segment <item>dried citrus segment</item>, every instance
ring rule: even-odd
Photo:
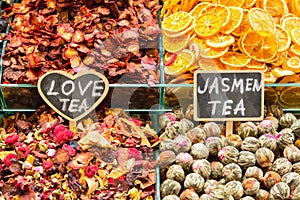
[[[279,67],[275,67],[273,68],[272,68],[271,72],[277,77],[281,77],[295,74],[293,71],[284,69]]]
[[[264,72],[267,68],[266,64],[264,62],[254,61],[256,60],[251,60],[246,66],[247,69],[252,70],[264,70]]]
[[[257,31],[267,31],[273,33],[275,32],[275,23],[272,17],[269,13],[264,10],[260,8],[251,8],[248,13],[248,16],[249,22],[252,28]]]
[[[205,58],[218,58],[225,54],[228,51],[229,47],[221,48],[212,48],[206,45],[204,40],[196,36],[191,38],[190,44],[193,43],[197,44],[200,50],[199,53],[200,53],[200,57]]]
[[[195,61],[195,57],[192,51],[188,50],[189,49],[184,49],[177,55],[176,59],[171,65],[167,66],[165,66],[165,73],[169,75],[177,75],[183,73],[185,73],[194,62]]]
[[[300,45],[292,44],[290,47],[289,52],[288,50],[289,55],[294,56],[299,56],[300,58]]]
[[[300,27],[298,28],[294,28],[296,29],[291,30],[290,35],[291,33],[291,39],[295,44],[300,45]]]
[[[290,70],[296,73],[299,73],[300,71],[300,58],[298,57],[293,57],[289,58],[286,62],[283,63],[282,68],[288,70]]]
[[[242,9],[238,7],[228,7],[228,8],[230,12],[230,20],[226,26],[222,28],[221,32],[225,34],[229,34],[240,26],[242,22],[244,13]]]
[[[187,47],[190,37],[190,35],[185,35],[178,37],[169,37],[165,35],[163,35],[163,46],[166,51],[173,53],[179,52],[180,51]]]
[[[212,4],[203,9],[199,15],[199,16],[204,14],[207,13],[211,13],[216,14],[219,18],[220,22],[221,20],[222,27],[226,26],[229,22],[230,18],[230,12],[228,8],[224,6],[220,5]]]
[[[300,1],[298,0],[292,0],[291,11],[293,13],[299,17],[300,17]]]
[[[222,24],[219,18],[219,16],[213,13],[207,13],[200,15],[195,21],[194,26],[194,30],[197,35],[201,37],[209,37],[218,33],[221,28]]]
[[[281,18],[283,15],[288,13],[289,12],[287,4],[285,1],[286,0],[263,0],[263,9],[266,11],[273,17]]]
[[[280,18],[280,25],[281,25],[283,20],[287,18],[294,17],[298,17],[294,14],[292,13],[288,13],[284,15]]]
[[[282,20],[282,25],[281,23],[282,28],[286,30],[289,34],[293,29],[299,28],[300,26],[300,18],[296,17],[289,17],[287,18],[286,18]]]
[[[251,30],[253,31],[249,31],[242,36],[241,43],[241,47],[246,54],[253,59],[258,61],[265,62],[274,58],[276,55],[278,48],[277,40],[276,39],[275,35],[268,32],[257,31]]]
[[[162,35],[166,35],[168,37],[178,37],[183,35],[188,34],[193,31],[193,25],[191,25],[184,30],[180,32],[170,32],[163,30],[162,31]]]
[[[291,43],[291,39],[287,31],[282,28],[281,26],[277,25],[276,26],[275,34],[278,44],[278,52],[282,52],[287,50],[289,47]]]
[[[256,2],[256,0],[245,0],[243,6],[242,4],[242,8],[250,8],[254,6]]]
[[[282,89],[279,97],[279,101],[286,105],[293,106],[299,106],[300,98],[300,87],[284,87],[286,88]]]
[[[203,10],[210,5],[212,4],[208,2],[202,2],[198,4],[190,11],[191,16],[194,16],[192,17],[197,18],[201,12]]]
[[[220,60],[223,64],[228,65],[234,67],[242,67],[247,65],[251,60],[249,57],[241,53],[235,52],[229,51],[231,52],[228,52],[220,58]]]
[[[232,33],[233,35],[239,37],[237,36],[241,36],[244,33],[250,30],[252,30],[252,28],[249,21],[248,16],[248,11],[246,11],[244,10],[243,18],[241,23],[240,26],[237,27]]]
[[[191,24],[193,20],[192,16],[188,13],[184,11],[179,11],[175,13],[170,15],[171,16],[166,17],[162,23],[162,29],[168,32],[173,33],[175,32],[176,33],[180,32],[186,29]]]
[[[233,36],[229,35],[216,35],[210,38],[206,39],[205,43],[210,47],[215,48],[222,48],[227,47],[231,45],[235,42],[235,38]]]
[[[218,4],[226,6],[232,6],[241,7],[244,3],[245,0],[218,0]]]

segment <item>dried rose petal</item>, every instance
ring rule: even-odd
[[[84,32],[80,30],[76,30],[74,34],[73,33],[72,42],[79,43],[83,42],[85,38],[84,37]]]
[[[92,65],[95,61],[95,57],[92,55],[88,55],[84,58],[83,63],[87,66],[88,66]]]
[[[59,36],[68,42],[70,42],[73,36],[74,30],[69,24],[59,24],[57,27],[57,35]]]
[[[64,49],[63,56],[64,59],[67,60],[71,58],[73,56],[78,56],[78,52],[75,48],[71,48],[69,45],[67,49]]]
[[[71,66],[72,68],[76,68],[80,66],[81,62],[81,58],[77,55],[75,55],[71,57],[70,60]]]

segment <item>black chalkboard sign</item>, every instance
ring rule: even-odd
[[[263,120],[264,100],[264,82],[263,78],[264,76],[262,71],[199,71],[194,72],[194,78],[195,82],[194,87],[194,119],[198,121],[208,121],[212,120],[219,121],[236,121],[259,120]]]
[[[41,96],[47,104],[59,114],[70,121],[76,121],[82,118],[93,110],[105,97],[107,93],[109,88],[109,84],[106,78],[102,74],[95,72],[85,72],[77,74],[74,76],[63,71],[56,70],[58,71],[52,71],[45,74],[39,79],[38,84],[38,90]]]

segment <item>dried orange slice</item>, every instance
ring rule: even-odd
[[[178,37],[189,33],[193,31],[193,25],[191,25],[184,30],[180,32],[170,32],[163,30],[162,31],[162,35],[164,35],[168,37],[174,37],[172,38],[177,37]]]
[[[272,17],[275,17],[280,19],[283,15],[288,13],[289,12],[287,4],[285,0],[263,0],[263,9],[269,13]]]
[[[194,25],[194,30],[197,35],[201,37],[209,37],[218,33],[221,28],[222,24],[219,18],[219,16],[213,13],[204,13],[206,14],[202,14],[195,20]]]
[[[273,68],[274,66],[277,67],[278,67],[282,65],[287,56],[287,52],[285,50],[284,52],[280,52],[276,54],[276,56],[271,60],[267,62],[271,64],[272,64]]]
[[[260,8],[251,8],[248,13],[248,16],[249,22],[252,28],[257,31],[267,31],[273,33],[275,32],[275,23],[272,17],[269,13],[264,10]]]
[[[198,63],[198,65],[201,71],[202,70],[224,70],[225,68],[224,64],[219,61],[220,60],[212,59],[207,59],[203,58],[205,59],[200,59]]]
[[[242,22],[244,13],[242,9],[243,8],[235,7],[230,6],[228,8],[230,12],[230,20],[226,26],[222,28],[221,32],[225,34],[229,34],[240,26]]]
[[[300,45],[300,27],[298,28],[294,28],[296,29],[291,30],[290,35],[291,33],[291,39],[296,45]]]
[[[288,59],[288,60],[283,63],[282,68],[288,70],[290,70],[296,73],[299,73],[300,71],[300,58],[295,56],[296,57],[292,57]]]
[[[170,65],[169,66],[165,66],[165,73],[169,75],[176,75],[181,74],[186,72],[189,68],[195,61],[195,57],[193,52],[187,49],[184,49],[178,54],[175,61]]]
[[[241,53],[230,51],[229,50],[226,54],[221,57],[220,56],[220,60],[223,64],[234,67],[243,67],[247,65],[251,60],[252,59]]]
[[[246,54],[253,59],[258,61],[265,62],[272,59],[276,56],[278,48],[277,40],[276,39],[275,35],[270,33],[270,32],[257,31],[251,30],[244,34],[241,39],[241,47],[245,53]]]
[[[243,6],[242,4],[242,8],[247,8],[247,9],[252,7],[256,4],[256,0],[245,0]]]
[[[164,49],[169,52],[174,53],[178,52],[186,48],[188,44],[190,37],[189,33],[188,35],[185,35],[177,37],[169,37],[165,35],[163,35],[162,41]]]
[[[270,71],[268,71],[264,73],[264,82],[267,83],[275,83],[277,81],[278,77],[277,77]]]
[[[216,14],[219,18],[221,22],[223,28],[225,26],[229,23],[230,17],[230,13],[229,9],[225,6],[213,4],[212,4],[203,9],[199,15],[199,16],[204,14],[207,13],[211,13]]]
[[[208,2],[202,2],[198,4],[190,11],[191,16],[194,16],[192,17],[197,18],[201,12],[203,10],[210,5],[212,4]]]
[[[240,26],[238,26],[233,32],[232,30],[232,35],[239,37],[240,36],[244,33],[250,30],[252,30],[252,28],[249,21],[248,16],[248,11],[246,10],[244,10],[243,18],[241,23]]]
[[[271,72],[277,77],[282,77],[292,75],[296,74],[291,70],[287,70],[279,67],[275,67],[273,68],[272,68]]]
[[[278,44],[278,52],[282,52],[287,50],[289,47],[291,43],[291,39],[287,31],[282,28],[281,26],[277,25],[276,26],[275,34]]]
[[[298,17],[294,14],[292,13],[288,13],[284,15],[280,18],[280,25],[281,25],[283,20],[287,18],[294,17]]]
[[[266,64],[264,62],[254,61],[256,60],[251,60],[246,66],[247,69],[252,70],[261,70],[265,71],[267,68]]]
[[[284,18],[282,21],[282,25],[281,23],[282,28],[286,30],[289,34],[293,29],[299,28],[300,26],[300,18],[296,17],[287,17],[289,18]]]
[[[281,90],[279,98],[279,101],[286,105],[293,106],[299,106],[300,98],[300,87],[283,87],[285,88]]]
[[[288,51],[289,55],[293,56],[297,56],[300,57],[300,45],[292,44],[289,49]]]
[[[188,13],[184,11],[178,11],[165,18],[162,23],[162,29],[167,32],[173,33],[177,33],[182,31],[189,27],[193,20],[192,16]]]
[[[215,35],[210,38],[206,39],[205,43],[210,47],[215,48],[222,48],[227,47],[231,45],[235,42],[235,38],[233,36],[229,35]]]
[[[277,103],[278,99],[278,96],[276,91],[275,88],[271,87],[265,87],[264,90],[264,100],[266,104],[270,105],[276,103]]]
[[[226,6],[232,6],[241,7],[244,3],[245,0],[218,0],[218,4]]]

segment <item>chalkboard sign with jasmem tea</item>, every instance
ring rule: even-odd
[[[39,79],[38,84],[38,90],[41,96],[46,103],[59,114],[63,117],[70,121],[76,121],[82,118],[94,110],[96,106],[100,104],[107,94],[109,87],[108,81],[105,76],[99,73],[95,72],[82,72],[74,76],[66,72],[57,70],[58,71],[52,71],[45,74]]]
[[[194,73],[194,119],[198,121],[236,121],[259,120],[263,120],[264,102],[264,75],[262,71],[209,71],[201,71],[199,70]]]

